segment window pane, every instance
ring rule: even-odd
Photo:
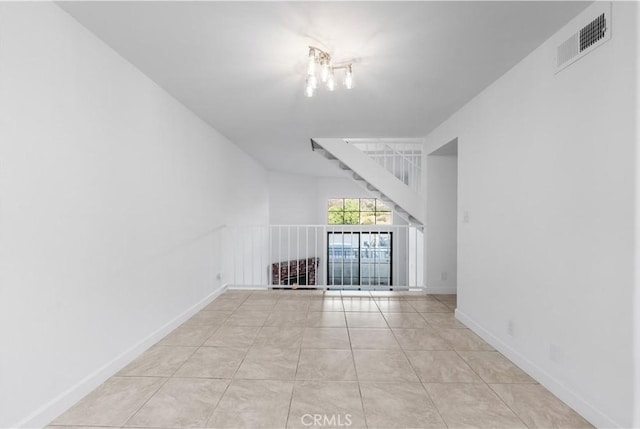
[[[327,224],[342,224],[344,220],[343,215],[343,199],[328,199],[328,209]]]
[[[371,211],[371,212],[375,211],[375,199],[360,199],[360,210],[363,211]]]
[[[359,199],[344,199],[344,210],[347,211],[359,211]]]
[[[329,199],[328,202],[328,210],[331,211],[342,211],[343,209],[343,201],[345,201],[341,198],[339,199]]]
[[[374,212],[361,212],[360,215],[360,224],[367,225],[371,225],[376,223],[376,217]]]
[[[380,224],[389,225],[392,223],[392,213],[390,212],[380,212],[376,213],[376,224]]]
[[[376,211],[381,212],[390,212],[391,210],[391,208],[386,204],[383,201],[379,200],[376,199]]]
[[[359,233],[337,232],[328,232],[328,284],[332,285],[355,286],[359,285]]]
[[[344,222],[344,212],[331,212],[331,210],[328,214],[328,224],[343,224]]]
[[[345,211],[344,214],[344,224],[359,224],[359,213],[360,212],[356,211],[351,212]]]

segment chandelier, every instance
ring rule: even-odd
[[[329,91],[334,91],[336,87],[335,70],[344,70],[344,76],[343,83],[345,88],[350,89],[353,87],[352,63],[342,63],[338,65],[333,64],[330,54],[316,47],[309,46],[308,63],[305,93],[307,97],[312,97],[318,87],[319,81],[324,84]]]

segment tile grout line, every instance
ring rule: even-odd
[[[370,427],[367,421],[367,414],[365,410],[364,399],[362,392],[362,389],[358,372],[355,361],[355,356],[351,339],[350,331],[348,325],[346,329],[349,340],[349,343],[354,369],[355,374],[359,392],[362,411],[365,427],[366,428]],[[345,320],[345,324],[347,324],[346,315],[344,313]]]
[[[293,379],[293,383],[292,388],[287,415],[284,428],[286,429],[288,426],[289,419],[291,415],[291,409],[294,395],[295,395],[297,380],[297,376],[301,357],[302,345],[302,339],[298,351],[298,359],[296,364],[296,368]],[[303,339],[304,337],[304,330],[303,332]]]
[[[228,380],[229,381],[214,407],[213,407],[206,420],[204,427],[208,427],[208,425],[218,407],[231,386],[234,380],[237,373],[244,362],[255,341],[263,327],[266,322],[266,318],[260,326],[260,329],[256,335],[252,340],[251,345],[247,349],[237,368]],[[253,294],[252,292],[241,302],[243,303]],[[239,308],[242,304],[236,308],[229,317],[231,317]],[[280,297],[276,302],[279,301]]]
[[[200,345],[195,347],[195,350],[174,370],[170,376],[165,378],[164,382],[154,391],[152,395],[151,395],[132,413],[121,427],[126,426],[147,404],[175,375],[190,358],[201,349],[203,344],[219,329],[221,325],[219,325],[208,337],[204,339]],[[226,320],[230,315],[223,320],[227,321]],[[199,314],[202,309],[197,313],[195,314]],[[184,322],[188,322],[191,318]],[[218,297],[213,300],[215,301]],[[176,347],[180,347],[180,346],[173,346]],[[157,342],[154,346],[158,344]],[[218,296],[222,296],[222,294]],[[184,347],[188,346],[181,346]]]
[[[399,341],[394,330],[390,328],[392,334],[400,346],[400,348],[407,361],[414,372],[414,373],[418,379],[420,384],[425,392],[426,392],[427,396],[433,405],[441,420],[448,429],[450,427],[444,418],[439,408],[428,391],[424,383],[413,365],[406,352],[406,351]],[[426,324],[430,326],[428,322],[425,320]]]
[[[196,350],[193,354],[194,354],[203,347],[210,338],[213,337],[224,324],[238,309],[246,300],[249,297],[245,297],[247,298],[243,299],[238,307],[232,311],[230,313],[210,336],[206,338],[203,342]],[[206,427],[213,413],[222,399],[228,388],[231,383],[230,379],[227,385],[209,414],[204,422],[204,427]],[[176,370],[172,376],[173,378],[179,370],[186,363],[186,359],[181,366]],[[223,296],[223,294],[219,296]]]
[[[426,392],[427,396],[433,405],[440,418],[447,428],[451,427],[449,425],[442,415],[442,414],[439,408],[431,395],[423,382],[421,380],[420,384],[425,392]]]
[[[477,371],[472,368],[459,352],[458,349],[453,348],[453,350],[456,354],[475,375],[480,379],[482,384],[483,384],[492,392],[494,396],[498,398],[498,400],[506,406],[518,420],[522,422],[525,427],[529,427],[511,407],[499,396],[481,376]],[[462,351],[475,351],[473,350],[459,350]],[[478,350],[481,351],[483,350]]]
[[[208,424],[215,411],[222,400],[224,396],[232,382],[232,377],[228,382],[225,388],[214,405],[211,410],[208,414],[204,422],[204,426],[202,427],[207,427]],[[248,295],[236,309],[232,311],[230,315],[225,319],[220,327],[229,319],[248,298]],[[211,336],[207,338],[203,344],[205,344],[218,330],[211,335]],[[244,361],[244,356],[243,359]]]
[[[307,316],[305,319],[305,325],[303,330],[303,334],[298,349],[298,357],[295,371],[292,383],[291,395],[289,399],[289,405],[286,419],[285,420],[285,424],[284,428],[286,429],[288,427],[289,419],[291,415],[291,409],[294,395],[295,395],[297,380],[297,375],[300,361],[301,357],[302,346],[304,339],[304,334],[308,328],[307,323],[311,305],[308,305],[307,308],[307,313],[306,311]]]
[[[522,422],[525,427],[529,428],[531,427],[524,422],[524,421],[517,412],[508,405],[497,392],[493,389],[489,383],[485,383],[487,386],[491,391],[513,414]],[[518,383],[504,383],[507,384],[520,384]]]

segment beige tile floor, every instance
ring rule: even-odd
[[[582,428],[591,426],[571,409],[459,322],[453,316],[456,296],[394,292],[228,291],[51,423],[51,429],[66,427],[185,428],[302,428],[317,427],[368,428],[520,428]]]

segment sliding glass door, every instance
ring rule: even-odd
[[[328,253],[327,257],[328,285],[341,286],[347,289],[364,287],[368,288],[375,287],[386,287],[392,285],[392,232],[328,232]]]

